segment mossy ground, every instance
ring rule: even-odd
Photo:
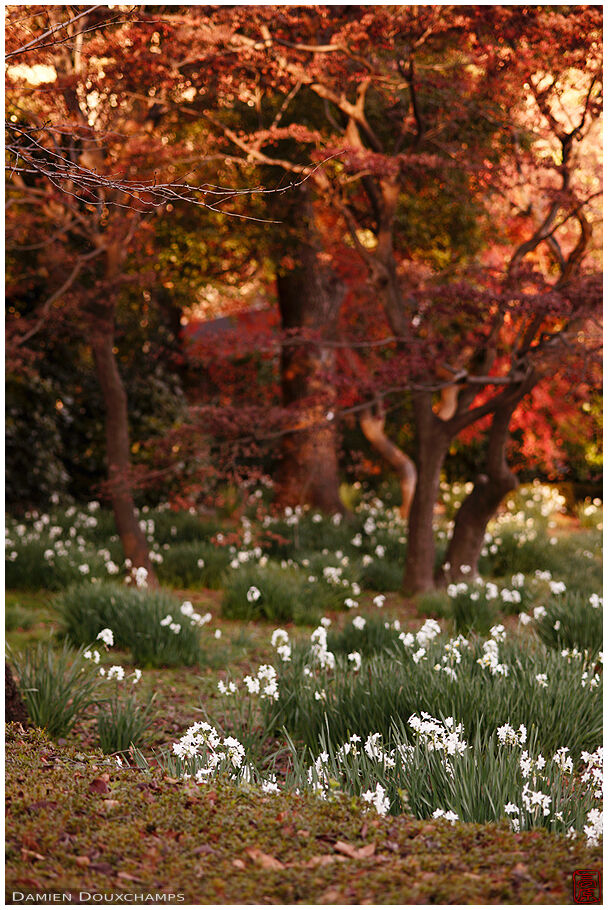
[[[310,795],[267,795],[217,782],[211,787],[180,783],[159,774],[119,768],[100,753],[84,753],[71,746],[56,747],[41,732],[8,725],[6,749],[7,803],[6,900],[13,904],[12,892],[70,894],[77,903],[81,892],[109,895],[158,893],[183,895],[187,904],[388,904],[445,903],[454,904],[571,903],[573,870],[601,868],[601,847],[586,847],[583,839],[567,840],[539,830],[516,835],[505,825],[465,825],[376,816],[351,799],[328,804]]]
[[[96,750],[95,712],[66,737],[53,744],[39,731],[8,726],[6,750],[7,802],[7,903],[13,903],[12,894],[71,894],[73,903],[81,902],[80,892],[104,894],[104,903],[119,894],[181,894],[185,903],[202,904],[515,904],[572,902],[572,873],[577,869],[601,869],[602,847],[587,847],[583,837],[570,840],[539,830],[516,835],[506,825],[451,825],[444,821],[419,821],[408,816],[380,818],[353,799],[328,803],[309,795],[270,795],[217,782],[207,787],[171,780],[157,770],[147,773],[131,768],[117,769],[114,760]],[[216,682],[230,673],[235,679],[276,658],[269,639],[276,623],[230,621],[220,616],[221,591],[175,591],[213,619],[200,635],[205,653],[199,667],[145,670],[141,685],[142,699],[157,693],[145,753],[173,743],[205,711],[221,720],[222,705]],[[51,636],[59,627],[53,593],[28,591],[7,593],[7,642],[15,651]],[[415,603],[392,591],[379,614],[388,622],[398,618],[403,630],[415,630],[428,615],[442,616],[445,598]],[[286,624],[291,642],[308,639],[311,629]],[[130,666],[129,655],[113,649],[104,662]],[[329,613],[334,630],[352,621],[349,613]],[[361,593],[360,611],[372,610],[373,593]],[[501,616],[507,628],[516,628],[517,616]]]

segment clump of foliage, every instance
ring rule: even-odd
[[[228,571],[225,576],[222,606],[222,615],[227,618],[244,620],[263,619],[279,622],[313,623],[317,621],[321,605],[310,600],[308,594],[309,585],[303,572],[294,567],[283,568],[279,565],[269,562],[263,566],[251,564],[243,564],[240,568]]]
[[[227,548],[216,546],[209,543],[187,542],[181,542],[168,547],[163,553],[162,560],[156,567],[156,573],[159,581],[163,584],[175,587],[197,589],[201,588],[220,589],[223,574],[230,562],[230,555]]]
[[[558,649],[576,649],[594,657],[603,647],[603,620],[602,599],[595,595],[589,598],[576,591],[567,591],[549,599],[537,615],[535,628],[542,642],[548,647]]]
[[[141,747],[145,739],[145,735],[151,724],[152,698],[143,706],[135,694],[123,695],[117,691],[106,701],[100,705],[96,721],[98,738],[101,749],[105,754],[126,753],[131,746]]]
[[[95,640],[102,629],[108,628],[112,630],[116,647],[131,652],[134,661],[141,666],[173,666],[198,664],[201,654],[198,627],[188,616],[181,615],[179,603],[173,596],[161,591],[151,591],[107,583],[103,584],[75,586],[62,594],[57,602],[61,623],[61,631],[73,645],[83,645]]]
[[[34,648],[27,649],[22,653],[9,653],[9,661],[19,681],[20,690],[32,722],[43,729],[53,738],[65,736],[91,705],[97,701],[99,690],[99,678],[93,667],[83,656],[84,647],[75,652],[65,643],[58,653],[51,642],[41,642]]]

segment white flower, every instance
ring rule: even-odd
[[[134,572],[135,581],[138,588],[146,588],[147,586],[148,570],[144,567],[137,567]]]
[[[362,794],[362,799],[367,802],[373,805],[379,815],[385,815],[388,813],[390,806],[390,802],[383,787],[378,783],[375,791],[369,790]]]
[[[384,594],[380,594],[373,598],[373,603],[376,607],[381,608],[384,604],[386,598]]]
[[[366,619],[360,616],[356,616],[352,621],[353,626],[358,630],[363,630],[366,624]]]
[[[538,621],[542,620],[547,614],[545,607],[541,605],[538,606],[533,609],[534,620]]]
[[[455,813],[449,810],[445,811],[439,808],[433,812],[432,818],[437,819],[442,818],[449,822],[453,825],[457,821],[459,820],[459,816]]]
[[[204,568],[205,564],[205,562],[203,558],[199,558],[197,561],[197,568],[201,569]]]
[[[107,677],[109,679],[116,678],[117,680],[121,680],[125,677],[125,672],[123,667],[118,665],[114,665],[108,670]]]
[[[133,673],[134,678],[132,682],[133,685],[137,684],[140,680],[142,676],[142,672],[141,670],[136,668]]]
[[[421,648],[415,652],[412,656],[412,658],[416,664],[420,662],[420,660],[424,658],[426,655],[426,650],[423,648]]]
[[[167,626],[171,624],[173,622],[173,618],[171,614],[167,614],[160,622],[161,627],[162,626]]]
[[[375,549],[375,553],[379,558],[383,558],[385,554],[385,547],[379,544],[378,544]]]
[[[495,641],[500,642],[506,640],[506,633],[504,625],[500,624],[493,626],[490,630],[490,634]]]
[[[168,626],[173,633],[177,635],[181,630],[181,624],[180,624],[173,622]]]
[[[282,645],[288,644],[289,640],[288,634],[285,630],[281,629],[276,629],[273,633],[271,639],[271,646],[276,649],[278,647]]]
[[[220,629],[216,629],[214,632],[214,638],[216,639],[220,639],[222,635],[222,631]]]
[[[569,750],[568,747],[561,747],[555,754],[552,759],[563,773],[567,773],[572,774],[573,770],[573,762],[571,757],[566,754]]]
[[[535,677],[536,682],[542,687],[548,687],[547,674],[543,673],[538,673]]]
[[[90,648],[83,653],[83,658],[88,660],[92,660],[96,664],[98,664],[100,660],[100,653],[96,650],[91,651]]]
[[[192,603],[188,601],[186,601],[181,605],[180,610],[183,615],[188,617],[192,617],[194,610]]]
[[[346,598],[344,602],[345,606],[349,609],[352,609],[358,607],[358,601],[355,600],[351,598]]]
[[[433,640],[436,636],[440,634],[441,629],[437,621],[433,619],[428,619],[416,634],[417,641],[421,648],[425,648],[429,642]]]
[[[260,598],[261,594],[260,590],[256,586],[251,586],[248,590],[246,595],[247,599],[250,603],[256,602]]]
[[[520,810],[518,806],[512,803],[507,803],[504,807],[505,813],[514,815],[518,815]]]
[[[566,592],[566,586],[563,582],[559,582],[549,581],[549,585],[550,589],[553,594],[558,594]]]
[[[587,816],[587,820],[588,824],[583,829],[586,836],[588,845],[594,846],[599,844],[599,841],[603,833],[603,811],[599,809],[591,809]]]
[[[87,564],[83,564],[78,566],[78,569],[81,574],[85,575],[90,573],[90,568]]]
[[[348,660],[353,662],[353,668],[356,673],[360,670],[362,661],[361,654],[356,651],[348,654]]]
[[[522,611],[519,615],[519,621],[522,625],[526,625],[531,622],[531,617],[527,614],[523,612]]]
[[[114,639],[112,630],[108,628],[101,630],[97,636],[97,640],[102,640],[107,647],[112,647],[114,643]]]
[[[235,683],[230,680],[227,686],[222,680],[219,680],[217,684],[218,691],[223,695],[231,695],[237,692],[237,687]]]
[[[400,632],[399,637],[405,647],[409,648],[413,647],[415,643],[415,639],[412,633]]]

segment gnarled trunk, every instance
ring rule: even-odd
[[[283,505],[306,504],[330,513],[345,511],[339,496],[336,423],[331,412],[335,406],[331,378],[335,365],[335,350],[322,342],[334,336],[337,318],[344,291],[333,272],[319,262],[311,207],[304,196],[304,204],[297,214],[298,231],[292,255],[296,263],[295,267],[280,272],[276,278],[282,330],[288,333],[284,338],[281,354],[282,405],[293,412],[294,431],[282,436],[280,463],[277,473],[277,501]],[[309,342],[302,336],[301,331],[317,334],[318,338]],[[297,215],[291,212],[290,220]]]
[[[473,489],[460,506],[455,521],[444,564],[436,575],[438,584],[478,575],[478,563],[484,541],[487,524],[496,513],[503,498],[517,487],[517,479],[509,467],[506,458],[506,448],[509,437],[509,426],[514,409],[525,393],[523,389],[516,399],[508,402],[494,412],[490,429],[485,471],[477,476]]]
[[[149,557],[149,550],[146,538],[139,525],[133,500],[127,402],[127,396],[118,368],[114,352],[114,308],[111,303],[98,308],[99,317],[92,328],[90,341],[97,375],[104,403],[107,469],[108,473],[108,489],[118,533],[121,541],[125,558],[131,561],[133,568],[144,567],[148,572],[148,584],[156,585],[156,578]]]
[[[415,463],[401,449],[386,436],[385,429],[385,419],[381,408],[378,413],[374,414],[371,407],[367,407],[359,414],[359,420],[362,431],[367,439],[372,445],[388,462],[397,474],[401,488],[402,500],[400,508],[400,513],[403,518],[408,519],[416,487],[417,473]]]
[[[449,448],[450,435],[442,421],[432,411],[432,395],[428,393],[417,393],[412,396],[416,425],[416,460],[418,476],[409,519],[408,534],[408,547],[404,581],[404,592],[411,594],[432,590],[434,586],[435,543],[433,526],[434,510],[439,494],[441,470]]]

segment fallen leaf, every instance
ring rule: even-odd
[[[334,844],[334,850],[354,859],[363,859],[371,857],[375,854],[376,846],[375,842],[373,842],[360,848],[354,847],[353,845],[339,841]]]
[[[321,895],[318,900],[318,904],[344,904],[343,896],[338,890],[334,888],[330,888]]]
[[[513,867],[511,871],[512,876],[519,878],[530,878],[528,868],[524,863],[518,862]]]
[[[252,861],[263,868],[268,869],[281,869],[285,868],[284,864],[271,855],[263,853],[262,851],[256,848],[247,848],[245,851]]]
[[[193,850],[194,855],[200,855],[215,854],[216,852],[212,847],[207,844],[205,844],[198,847]]]
[[[112,799],[103,799],[102,804],[103,808],[108,809],[108,810],[119,806],[119,801]]]
[[[46,858],[39,853],[25,848],[21,848],[21,854],[23,859],[31,858],[32,859],[44,860]]]
[[[49,800],[41,800],[26,806],[26,811],[30,812],[45,808],[54,808],[57,806],[57,802]]]
[[[236,859],[232,861],[232,865],[240,869],[246,869],[246,865],[243,861],[239,859]]]
[[[93,871],[98,872],[101,874],[110,876],[114,874],[114,869],[109,863],[105,862],[100,862],[98,863],[91,863],[89,868]]]
[[[85,867],[90,865],[90,858],[87,856],[77,856],[73,858],[75,862],[78,866]]]
[[[95,793],[104,794],[109,792],[109,788],[106,780],[103,776],[93,779],[89,784],[89,792]]]
[[[376,843],[372,841],[372,843],[365,845],[358,850],[358,858],[367,858],[373,856],[375,853],[376,847]]]
[[[138,883],[142,883],[144,880],[126,872],[119,872],[117,876],[120,879],[128,881],[132,881]]]

